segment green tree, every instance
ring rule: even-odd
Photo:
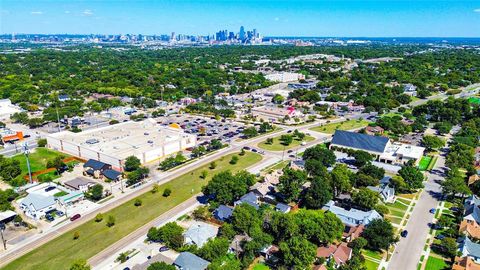
[[[248,191],[248,187],[255,183],[255,176],[244,171],[239,172],[234,175],[229,171],[224,171],[213,176],[211,180],[202,188],[202,192],[207,196],[213,195],[216,202],[223,204],[230,204],[241,197]]]
[[[230,243],[227,238],[218,237],[220,238],[214,238],[210,239],[206,244],[199,249],[197,254],[201,257],[209,261],[212,261],[218,258],[225,256],[227,253]]]
[[[378,193],[367,188],[360,188],[358,192],[354,193],[352,197],[353,203],[363,209],[367,209],[370,210],[374,208],[378,202]]]
[[[106,226],[109,227],[113,227],[115,224],[115,217],[111,215],[110,214],[107,218]]]
[[[173,265],[168,264],[164,262],[154,262],[148,266],[147,270],[176,270],[176,267]]]
[[[240,233],[246,233],[250,235],[256,228],[260,228],[262,221],[260,215],[254,207],[246,203],[236,206],[232,214],[232,224],[236,231]]]
[[[37,142],[38,147],[45,147],[47,144],[47,140],[42,138],[43,139],[38,139]]]
[[[449,257],[449,258],[454,259],[457,254],[458,247],[457,246],[456,240],[453,238],[447,237],[443,239],[442,239],[440,243],[440,245],[442,248],[444,254]]]
[[[243,133],[243,135],[247,138],[252,138],[258,135],[258,132],[256,128],[254,127],[248,127],[244,129],[242,133]]]
[[[92,268],[87,264],[86,260],[76,260],[70,267],[69,269],[72,270],[89,270]]]
[[[95,201],[96,201],[100,200],[103,196],[103,186],[100,184],[95,184],[95,185],[91,187],[88,193],[88,197]]]
[[[362,167],[367,164],[371,162],[373,160],[373,156],[367,152],[359,150],[360,151],[355,151],[353,154],[354,159],[355,157],[355,165],[358,167]]]
[[[287,267],[291,267],[293,269],[306,269],[310,267],[315,260],[316,252],[316,247],[311,243],[307,240],[302,238],[297,237],[293,237],[285,242],[281,242],[279,246],[281,254],[282,254],[283,262]]]
[[[239,159],[239,157],[235,155],[234,154],[231,158],[231,159],[229,163],[233,165],[237,163]]]
[[[173,249],[176,249],[180,248],[183,244],[183,228],[176,223],[174,222],[169,222],[163,226],[158,229],[158,235],[159,239],[165,243],[165,245]]]
[[[402,178],[406,184],[406,188],[410,190],[418,189],[423,187],[423,183],[424,177],[423,173],[417,168],[412,165],[414,164],[407,164],[400,169],[398,173]]]
[[[312,147],[306,149],[303,156],[303,160],[307,161],[311,159],[319,161],[326,167],[329,167],[336,163],[336,159],[335,154],[324,146],[320,144],[319,144]]]
[[[293,142],[293,138],[292,135],[286,134],[284,134],[280,136],[280,140],[282,145],[288,146],[289,145]]]
[[[398,239],[395,235],[395,231],[393,226],[389,221],[381,219],[376,219],[371,221],[364,231],[362,236],[368,241],[368,248],[375,250],[387,250],[390,245],[398,241]]]
[[[352,187],[351,185],[350,178],[351,173],[347,166],[344,164],[339,164],[334,167],[331,174],[332,176],[332,188],[334,192],[335,196],[337,196],[342,193],[350,191]]]
[[[445,180],[441,182],[441,184],[442,192],[447,195],[454,197],[458,194],[459,194],[463,197],[472,193],[470,189],[467,185],[463,177],[459,171],[457,170],[459,169],[454,168],[453,170],[449,171],[449,173]]]
[[[444,146],[445,145],[445,141],[442,139],[436,136],[430,135],[425,135],[422,139],[422,144],[425,148],[426,146],[427,151],[431,151],[435,149],[438,149]]]
[[[311,187],[307,190],[304,201],[307,208],[314,209],[320,209],[329,201],[333,198],[333,196],[330,183],[324,178],[320,177],[316,177],[311,180]]]
[[[300,194],[301,189],[302,185],[306,182],[307,176],[305,172],[300,170],[296,170],[286,167],[283,171],[283,175],[279,179],[279,183],[278,187],[279,191],[282,195],[283,199],[287,202],[291,202],[297,200]]]
[[[141,161],[135,156],[130,156],[126,158],[124,166],[124,169],[128,172],[134,171],[141,167]]]

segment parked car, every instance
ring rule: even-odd
[[[408,232],[407,230],[403,230],[401,233],[401,236],[405,238],[406,236],[407,238]]]
[[[76,214],[69,219],[72,221],[74,221],[80,218],[82,216],[80,214]]]
[[[440,234],[435,237],[435,238],[439,240],[443,240],[446,236],[445,236],[441,234]]]
[[[58,216],[62,216],[65,214],[61,211],[56,211],[56,215]]]
[[[46,220],[52,222],[50,221],[54,221],[54,217],[48,214],[46,215],[45,216]]]
[[[287,153],[292,153],[294,151],[292,150],[288,150]]]
[[[432,214],[435,214],[436,210],[435,208],[432,208],[428,211]]]
[[[159,248],[159,252],[164,252],[169,250],[170,249],[166,246],[163,246]]]

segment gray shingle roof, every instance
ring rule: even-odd
[[[464,254],[468,254],[468,256],[472,256],[478,258],[480,258],[480,244],[474,243],[467,237],[466,236],[462,244],[461,249],[462,250]]]
[[[351,225],[361,225],[359,224],[368,225],[373,219],[382,219],[381,215],[375,210],[371,210],[367,212],[352,208],[348,210],[335,205],[334,201],[330,201],[322,208],[331,212],[337,216],[344,224]]]
[[[90,159],[82,166],[85,168],[92,168],[94,170],[98,170],[102,169],[105,165],[109,165],[103,162],[91,159]]]
[[[214,226],[206,223],[200,222],[194,222],[184,234],[187,244],[194,244],[198,246],[198,247],[202,247],[209,239],[215,237],[217,234],[218,229]]]
[[[209,262],[189,252],[182,252],[177,258],[174,262],[174,264],[182,270],[203,270],[207,268],[209,264]]]
[[[110,169],[103,171],[103,175],[107,178],[111,180],[117,180],[118,178],[122,173],[118,171]]]
[[[231,217],[232,213],[233,213],[233,209],[225,205],[221,205],[214,211],[214,215],[216,219],[223,221]]]
[[[338,130],[336,130],[331,143],[337,145],[352,148],[368,151],[374,152],[383,153],[387,144],[389,140],[387,137],[378,136],[374,136],[353,132]]]

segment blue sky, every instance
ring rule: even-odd
[[[11,0],[0,0],[0,33],[78,33],[121,34],[127,33],[158,34],[174,32],[188,34],[211,34],[221,29],[237,31],[242,24],[247,29],[255,28],[264,35],[281,36],[407,37],[480,37],[480,0],[418,0],[414,1],[400,0],[393,1],[379,0],[311,0],[303,1],[285,0],[281,1],[265,0],[213,0],[141,1],[99,0],[95,1],[57,0],[37,0],[33,1]]]

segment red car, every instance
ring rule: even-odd
[[[82,216],[80,214],[76,214],[69,219],[72,221],[74,221],[80,218]]]

